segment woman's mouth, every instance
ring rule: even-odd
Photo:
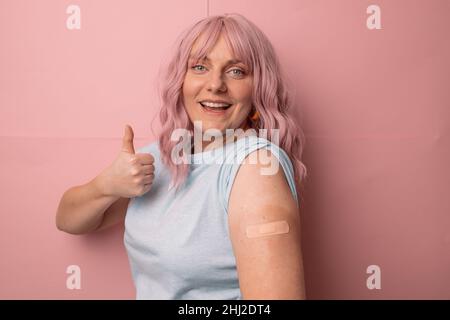
[[[207,103],[199,102],[199,103],[204,111],[208,113],[221,114],[225,113],[232,105],[233,104],[227,104],[219,103],[221,104],[211,103]]]

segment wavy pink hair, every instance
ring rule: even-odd
[[[171,185],[177,189],[184,183],[189,173],[190,164],[174,164],[171,159],[171,151],[178,141],[171,141],[172,132],[177,128],[183,128],[193,132],[193,126],[184,107],[182,93],[183,82],[187,71],[188,59],[194,42],[198,39],[200,49],[193,53],[193,59],[201,59],[211,50],[222,32],[229,47],[235,57],[243,62],[250,68],[250,72],[253,76],[252,104],[254,109],[259,112],[259,120],[255,122],[248,119],[248,127],[255,129],[267,129],[267,139],[271,140],[271,129],[279,129],[279,146],[288,154],[293,165],[298,196],[303,178],[306,178],[307,170],[301,159],[305,139],[301,128],[294,122],[290,112],[291,100],[281,68],[273,46],[263,32],[254,24],[243,16],[235,13],[208,17],[201,20],[191,26],[181,33],[174,45],[174,54],[169,59],[161,79],[159,91],[162,105],[159,115],[162,128],[158,136],[162,162],[167,166],[172,173]]]

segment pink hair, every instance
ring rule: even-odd
[[[189,173],[190,164],[174,164],[171,159],[171,152],[178,141],[171,141],[172,132],[177,128],[183,128],[192,132],[193,126],[183,105],[182,88],[187,69],[188,59],[194,42],[199,38],[199,50],[193,54],[195,59],[201,59],[211,50],[222,32],[230,49],[236,57],[248,66],[253,77],[254,86],[252,95],[253,99],[252,104],[260,116],[258,122],[248,121],[250,128],[259,129],[267,129],[267,139],[271,141],[271,129],[279,129],[279,146],[288,154],[293,165],[298,195],[301,181],[306,178],[307,170],[301,159],[305,139],[302,130],[293,120],[290,112],[291,100],[277,56],[269,40],[257,26],[240,14],[225,14],[202,19],[185,30],[176,41],[174,48],[174,54],[170,58],[161,81],[160,95],[162,106],[159,116],[162,128],[158,136],[162,162],[167,166],[172,173],[171,185],[178,189],[185,181]]]

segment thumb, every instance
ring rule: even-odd
[[[126,124],[125,129],[122,144],[122,151],[127,152],[133,154],[135,154],[135,152],[133,144],[134,134],[132,129],[131,126],[127,125]]]

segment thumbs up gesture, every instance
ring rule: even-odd
[[[130,198],[143,195],[150,190],[154,177],[154,157],[148,153],[135,154],[134,143],[133,145],[134,134],[131,126],[126,125],[122,142],[122,148],[118,155],[111,165],[100,174],[102,190],[104,194],[119,197],[125,197]]]

